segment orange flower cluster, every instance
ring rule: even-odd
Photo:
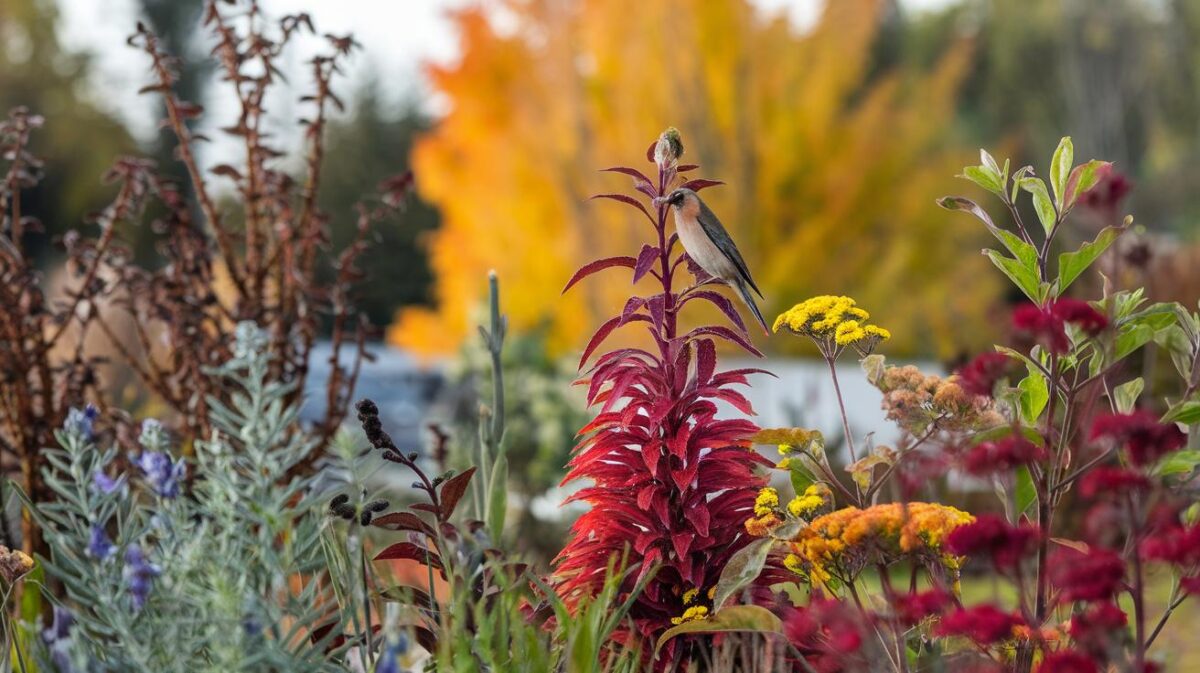
[[[835,576],[841,579],[854,577],[868,563],[891,563],[904,556],[928,563],[936,563],[956,573],[960,563],[959,558],[944,551],[942,545],[947,535],[957,527],[974,521],[974,516],[955,508],[934,503],[915,502],[877,505],[866,509],[847,507],[816,518],[791,543],[792,552],[785,560],[785,565],[796,572],[807,576],[813,584],[823,585]]]

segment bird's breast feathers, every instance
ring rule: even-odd
[[[688,204],[675,211],[675,223],[680,240],[691,259],[709,274],[720,279],[729,280],[737,277],[738,273],[736,268],[726,255],[722,253],[705,232],[698,219],[699,208]]]

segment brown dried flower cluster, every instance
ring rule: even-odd
[[[954,376],[948,378],[922,373],[916,366],[886,366],[875,385],[884,393],[882,405],[889,418],[913,434],[923,434],[933,429],[949,431],[965,431],[994,427],[1004,423],[1005,419],[994,407],[992,399],[967,393],[957,382]]]

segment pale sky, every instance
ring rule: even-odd
[[[308,11],[320,33],[344,34],[351,31],[364,48],[355,56],[340,90],[348,98],[356,84],[369,75],[381,82],[385,102],[398,103],[416,94],[433,113],[441,107],[419,75],[421,62],[452,62],[457,52],[457,37],[448,16],[455,8],[479,2],[486,6],[493,0],[260,0],[260,4],[270,16]],[[144,56],[124,43],[134,28],[138,4],[136,0],[59,0],[61,37],[67,49],[92,53],[94,60],[93,98],[99,106],[123,119],[136,135],[144,139],[153,133],[155,107],[147,96],[136,96],[136,91],[146,83],[147,74]],[[754,0],[767,14],[786,13],[799,28],[811,24],[816,18],[823,0]],[[318,37],[297,44],[282,67],[295,86],[309,82],[304,63],[323,43]],[[917,11],[944,6],[952,0],[902,0],[907,8]],[[294,91],[289,101],[278,101],[273,109],[295,118]],[[219,107],[211,113],[232,112]],[[221,153],[219,144],[212,152]]]

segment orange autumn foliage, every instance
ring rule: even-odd
[[[970,62],[970,44],[954,44],[929,71],[871,72],[871,52],[886,4],[880,0],[841,0],[829,3],[817,24],[803,33],[782,17],[768,17],[746,0],[642,2],[638,0],[510,1],[494,11],[473,9],[455,15],[461,38],[461,62],[429,71],[435,88],[449,102],[449,112],[416,146],[413,161],[421,195],[442,210],[443,226],[429,241],[438,310],[404,309],[388,333],[391,342],[425,355],[453,351],[472,331],[491,268],[504,280],[508,317],[517,330],[550,321],[549,346],[559,352],[580,347],[586,335],[629,293],[619,275],[563,297],[559,292],[575,268],[588,260],[634,250],[646,224],[615,204],[587,200],[595,193],[627,190],[626,178],[596,170],[631,162],[669,124],[679,128],[686,143],[685,163],[702,163],[704,174],[728,183],[703,193],[739,244],[767,298],[763,313],[772,315],[805,295],[850,293],[878,309],[876,319],[894,328],[891,352],[948,354],[975,340],[960,326],[977,325],[998,290],[982,259],[960,258],[979,234],[939,213],[933,197],[955,186],[945,181],[970,155],[950,134],[957,88]]]

